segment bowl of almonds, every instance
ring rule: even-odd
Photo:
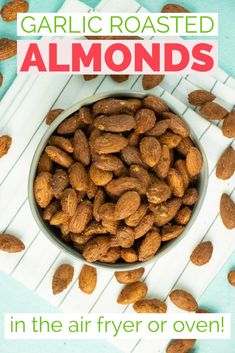
[[[59,115],[51,124],[37,147],[31,164],[28,189],[30,206],[34,217],[44,234],[60,248],[81,261],[103,267],[122,270],[135,268],[159,259],[172,249],[186,236],[190,236],[190,229],[198,215],[206,192],[208,180],[208,168],[204,150],[195,134],[185,121],[174,112],[174,107],[168,106],[166,102],[159,97],[131,91],[99,94],[79,102],[65,111],[59,111]]]

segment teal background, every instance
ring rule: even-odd
[[[7,312],[58,312],[57,309],[48,304],[23,286],[4,274],[0,272],[0,353],[69,353],[73,352],[80,353],[118,353],[117,349],[111,346],[104,341],[97,340],[63,341],[5,341],[3,338],[3,315]],[[227,273],[233,268],[235,268],[235,251],[204,293],[200,300],[200,306],[212,312],[226,312],[232,314],[232,328],[233,336],[231,340],[200,340],[192,352],[196,353],[235,353],[235,288],[229,285],[227,281]],[[220,21],[219,48],[219,66],[235,77],[235,67],[234,63],[235,47],[235,22],[234,18],[235,10],[235,0],[215,0],[211,1],[201,0],[185,0],[178,3],[195,12],[218,12]],[[0,90],[0,100],[14,79],[16,72],[16,64],[15,57],[0,64],[0,71],[4,76],[4,83]],[[54,12],[58,10],[63,3],[63,0],[30,0],[30,12]],[[16,27],[15,23],[6,23],[0,20],[0,37],[16,38]],[[164,0],[139,0],[139,3],[152,12],[159,12],[162,6],[169,2]],[[98,0],[84,0],[85,3],[93,7],[100,1]],[[0,0],[0,8],[6,1]]]

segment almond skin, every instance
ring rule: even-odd
[[[191,177],[193,177],[199,174],[201,171],[203,164],[203,159],[200,151],[195,147],[191,147],[186,157],[186,165],[188,172]]]
[[[148,231],[150,231],[153,225],[154,221],[154,217],[152,213],[148,213],[143,217],[141,221],[134,229],[135,240],[136,239],[138,239],[145,235]]]
[[[182,201],[184,205],[192,206],[193,205],[197,202],[199,197],[198,192],[196,188],[188,188],[185,193],[183,197]]]
[[[155,124],[156,120],[156,118],[155,114],[151,109],[143,108],[138,111],[135,116],[136,124],[136,129],[135,131],[139,134],[145,133],[147,131],[153,128]]]
[[[62,210],[70,217],[72,217],[74,214],[77,208],[78,201],[77,194],[75,190],[71,188],[67,188],[69,189],[64,190],[62,194],[61,201]]]
[[[142,138],[139,145],[141,157],[144,163],[151,167],[154,167],[158,162],[161,156],[161,146],[159,142],[156,138],[152,137],[145,137],[143,138]]]
[[[136,108],[135,105],[133,105],[131,101],[126,100],[122,99],[110,98],[105,98],[107,99],[100,100],[93,104],[93,108],[92,109],[95,116],[103,114],[106,115],[128,113],[126,114],[135,112]]]
[[[81,270],[78,281],[80,290],[87,294],[92,294],[95,289],[97,281],[97,273],[96,268],[93,267],[88,265],[84,265]]]
[[[141,200],[139,194],[135,191],[128,191],[121,196],[117,202],[115,206],[114,216],[115,220],[119,220],[124,219],[129,216],[136,212],[140,205]]]
[[[186,225],[189,221],[191,217],[192,213],[192,211],[189,207],[185,207],[183,208],[179,211],[175,217],[175,222],[180,225]]]
[[[51,123],[65,110],[61,109],[57,108],[59,109],[53,109],[48,112],[45,118],[45,121],[47,125],[53,124]]]
[[[133,263],[137,261],[138,260],[138,256],[134,248],[125,248],[121,249],[121,257],[125,262],[129,263]]]
[[[139,248],[139,261],[146,261],[152,258],[156,253],[160,247],[161,243],[161,237],[159,233],[153,230],[151,232],[147,233],[147,234],[143,240]]]
[[[17,51],[17,44],[16,40],[14,40],[6,38],[0,38],[0,62],[8,59],[16,55]]]
[[[88,176],[85,168],[82,163],[76,162],[71,167],[69,171],[69,176],[70,182],[73,188],[78,191],[87,191],[88,187]]]
[[[132,115],[124,114],[120,114],[118,115],[111,115],[109,116],[101,115],[96,118],[93,123],[95,128],[96,128],[103,131],[112,132],[117,132],[115,133],[129,131],[135,128],[136,124],[135,120]]]
[[[9,150],[11,146],[12,142],[12,138],[6,135],[2,135],[4,136],[0,136],[0,158],[1,158],[8,153]]]
[[[65,290],[69,285],[72,281],[74,274],[74,269],[71,265],[67,264],[63,264],[59,266],[53,276],[52,283],[52,290],[54,295],[58,294]]]
[[[164,74],[159,74],[157,75],[144,75],[142,81],[142,85],[144,90],[148,90],[153,88],[157,86],[161,83],[165,76]]]
[[[213,250],[213,246],[211,242],[210,241],[206,241],[197,245],[197,246],[192,253],[190,257],[191,262],[196,265],[199,266],[200,266],[204,265],[210,261],[212,254]]]
[[[145,299],[137,301],[133,306],[133,309],[138,313],[166,313],[167,309],[167,307],[165,303],[158,299],[154,299]]]
[[[171,195],[171,191],[169,186],[163,181],[156,178],[150,184],[147,190],[146,195],[149,202],[155,204],[159,204],[167,200]]]
[[[105,133],[100,136],[96,137],[93,142],[92,147],[96,153],[101,154],[106,154],[119,152],[121,150],[126,146],[128,142],[127,141],[123,136],[117,134],[111,133]]]
[[[160,227],[165,225],[171,221],[174,218],[181,206],[182,202],[180,198],[171,198],[171,199],[165,202],[158,205],[150,205],[151,210],[154,214],[154,222],[156,226]]]
[[[231,146],[229,146],[223,153],[217,163],[216,170],[216,174],[217,178],[224,180],[229,179],[233,174],[235,170],[235,152]]]
[[[161,98],[154,96],[148,96],[143,99],[143,103],[144,107],[151,109],[156,113],[159,114],[166,111],[169,111],[169,109],[166,103]]]
[[[37,176],[34,182],[34,194],[37,204],[42,208],[46,208],[52,200],[53,196],[51,184],[52,179],[52,175],[50,173],[46,172],[42,172],[37,175]]]
[[[163,13],[189,13],[190,11],[183,7],[177,4],[167,4],[164,6],[163,7],[161,11]]]
[[[81,129],[77,129],[74,135],[73,143],[74,142],[74,159],[80,162],[84,165],[86,166],[90,164],[90,150],[88,141],[86,136],[82,130]]]
[[[224,224],[226,228],[231,229],[235,228],[235,204],[231,198],[227,194],[223,194],[220,201],[220,215]]]
[[[117,302],[119,304],[125,304],[123,305],[133,304],[138,301],[144,299],[147,293],[147,286],[145,283],[138,281],[137,282],[130,284],[126,285],[122,290],[118,297]]]
[[[196,90],[189,93],[188,98],[188,102],[193,105],[196,106],[201,106],[206,103],[209,102],[211,102],[216,98],[214,94],[208,91],[204,90]]]
[[[209,103],[205,103],[200,109],[200,114],[205,118],[209,120],[220,120],[225,118],[228,113],[228,111],[223,107],[217,103],[215,102],[207,102]]]
[[[184,227],[181,225],[167,225],[169,226],[165,226],[162,230],[162,241],[168,241],[174,239],[180,235],[184,230]]]
[[[47,146],[45,150],[51,160],[60,165],[66,168],[68,168],[73,164],[73,160],[70,155],[58,148],[54,146]]]
[[[89,170],[89,175],[91,179],[94,183],[95,185],[99,186],[103,186],[107,184],[111,181],[113,177],[113,173],[109,171],[105,171],[98,168],[93,164],[92,164]]]
[[[234,112],[229,113],[225,118],[223,122],[222,128],[222,132],[224,136],[230,138],[234,138],[235,136],[235,112],[233,111]]]
[[[189,293],[183,290],[176,289],[170,293],[170,298],[173,303],[179,308],[186,311],[191,312],[193,312],[197,310],[198,309],[198,305],[196,301],[193,296]]]
[[[90,201],[82,201],[77,207],[77,208],[73,216],[70,220],[69,224],[69,228],[71,232],[79,234],[80,233],[84,231],[87,225],[91,219],[92,215],[92,207]]]
[[[0,233],[0,250],[6,252],[11,253],[15,253],[23,251],[25,248],[25,246],[23,242],[19,239],[12,235],[2,233],[1,235]]]
[[[235,286],[235,270],[233,270],[229,272],[228,275],[228,279],[229,283],[233,286]]]
[[[129,284],[134,283],[140,280],[144,273],[145,270],[144,267],[129,271],[116,271],[114,274],[117,281],[122,284]]]
[[[65,170],[61,169],[57,169],[53,175],[52,177],[51,184],[53,194],[56,199],[60,199],[65,188],[67,188],[69,185],[69,178],[68,174]]]
[[[2,7],[1,14],[3,20],[7,22],[15,21],[17,18],[17,13],[24,13],[28,11],[29,7],[29,5],[27,1],[23,0],[11,0]]]
[[[184,194],[184,183],[182,178],[180,174],[176,169],[172,168],[170,168],[166,179],[171,191],[174,196],[182,198]]]
[[[195,344],[196,343],[196,339],[178,339],[171,342],[167,348],[166,353],[189,353]]]
[[[72,153],[74,149],[72,144],[70,140],[67,138],[61,137],[63,136],[58,136],[54,135],[53,137],[52,135],[48,142],[51,146],[55,146],[59,148],[68,153]]]

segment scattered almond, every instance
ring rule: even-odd
[[[17,51],[17,44],[16,40],[5,38],[0,38],[0,62],[8,59],[16,55]]]
[[[92,294],[95,289],[97,281],[97,273],[96,268],[93,267],[88,265],[83,265],[83,266],[79,275],[78,284],[79,282],[79,287],[81,290],[82,291],[87,294]]]
[[[11,146],[12,142],[12,138],[6,135],[2,135],[4,136],[0,136],[0,158],[1,158],[8,153],[9,149]]]
[[[216,174],[217,178],[224,180],[228,179],[234,174],[235,168],[235,152],[234,150],[230,145],[223,153],[217,163],[216,170]]]
[[[71,265],[67,264],[63,264],[59,266],[53,276],[52,283],[52,290],[54,295],[58,294],[65,290],[69,285],[72,282],[74,274],[74,269]]]
[[[220,120],[225,118],[228,113],[228,111],[223,107],[217,103],[215,102],[207,102],[200,108],[200,112],[203,117],[209,120]]]
[[[210,261],[212,254],[213,250],[213,246],[211,242],[212,241],[207,241],[197,245],[197,246],[193,251],[190,257],[191,262],[196,265],[199,266],[200,266],[204,265]]]
[[[206,90],[202,90],[198,89],[200,90],[195,90],[190,93],[189,92],[188,98],[188,102],[193,105],[196,106],[201,106],[206,103],[211,102],[216,98],[214,94]]]
[[[15,253],[23,251],[25,248],[25,246],[23,242],[19,239],[12,235],[1,233],[0,236],[0,250],[6,252],[11,253]]]
[[[191,312],[193,312],[197,310],[198,309],[198,305],[196,301],[193,296],[189,293],[183,290],[176,289],[170,293],[170,298],[173,303],[179,308],[186,311]]]
[[[235,286],[235,270],[233,270],[229,272],[228,275],[228,279],[229,283],[233,286]]]
[[[144,273],[145,269],[143,268],[144,267],[133,270],[127,271],[118,271],[114,273],[116,279],[119,283],[124,284],[129,284],[134,283],[140,280]]]
[[[226,228],[231,229],[235,228],[235,204],[232,199],[228,195],[224,193],[221,197],[220,204],[220,215],[224,224]]]
[[[2,7],[1,14],[3,20],[7,22],[15,21],[17,18],[17,14],[20,13],[24,13],[28,11],[29,7],[29,5],[27,1],[23,0],[11,0]]]
[[[156,298],[152,299],[145,299],[137,301],[133,306],[133,309],[138,313],[158,313],[163,314],[161,313],[166,313],[167,309],[167,307],[165,303],[158,299],[154,299]]]
[[[148,90],[153,88],[157,86],[161,83],[165,76],[164,74],[160,74],[152,75],[148,74],[150,75],[144,75],[142,81],[142,85],[144,89],[144,90]]]
[[[61,109],[57,108],[59,109],[53,109],[48,112],[45,118],[46,124],[48,125],[52,124],[52,122],[65,110]]]
[[[133,304],[140,300],[144,299],[147,293],[147,286],[145,283],[138,281],[137,282],[129,284],[124,287],[119,295],[117,300],[118,304],[125,304],[123,305]]]

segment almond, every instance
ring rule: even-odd
[[[195,249],[193,251],[190,257],[191,262],[196,265],[199,266],[200,266],[204,265],[210,261],[212,254],[213,250],[213,246],[210,240],[197,245]]]
[[[6,252],[11,253],[15,253],[23,251],[25,248],[25,246],[23,242],[19,239],[12,235],[1,233],[0,236],[0,250]]]
[[[52,217],[50,221],[50,224],[54,226],[59,226],[63,224],[67,224],[69,220],[70,217],[69,216],[67,213],[61,210],[60,210],[56,212]]]
[[[143,161],[142,161],[140,153],[137,147],[129,145],[127,145],[123,150],[122,148],[121,154],[122,158],[127,165],[136,164],[143,165]]]
[[[169,126],[169,121],[167,120],[161,120],[156,122],[152,129],[148,130],[145,134],[147,136],[151,136],[158,137],[165,133]]]
[[[40,157],[38,163],[38,171],[39,173],[43,171],[46,172],[52,172],[53,168],[53,163],[51,159],[49,157],[44,151],[43,153]]]
[[[125,226],[119,226],[115,235],[112,239],[112,243],[111,241],[112,246],[120,246],[123,248],[130,248],[133,244],[135,239],[134,234],[134,232],[132,228]]]
[[[78,191],[87,191],[88,187],[88,176],[85,168],[82,163],[79,162],[75,162],[71,167],[69,171],[69,176],[70,182],[73,188]]]
[[[161,154],[161,146],[159,142],[156,138],[152,137],[146,137],[142,138],[139,145],[141,157],[144,163],[151,167],[154,167],[158,162],[160,158]]]
[[[220,158],[218,162],[217,161],[216,174],[217,178],[224,180],[229,179],[233,174],[235,170],[235,152],[234,150],[230,145],[223,153]]]
[[[126,218],[125,217],[125,222],[128,226],[132,227],[136,227],[141,221],[146,214],[148,208],[146,204],[142,204],[133,214]]]
[[[230,138],[234,138],[235,136],[235,112],[233,111],[234,112],[230,112],[225,118],[223,122],[222,128],[222,132],[224,136]]]
[[[50,221],[52,217],[60,208],[60,203],[56,200],[52,200],[52,201],[44,210],[42,216],[43,219],[46,220]]]
[[[125,147],[126,147],[128,142],[127,141],[123,136],[117,134],[111,133],[105,133],[100,136],[96,137],[93,142],[92,146],[95,152],[99,154],[104,154],[115,153],[120,151]]]
[[[173,303],[179,308],[186,311],[191,312],[193,312],[197,310],[198,309],[198,305],[196,301],[192,295],[184,290],[176,289],[170,293],[170,298]]]
[[[83,127],[87,125],[89,125],[93,123],[93,115],[89,107],[85,106],[83,107],[81,107],[78,113],[79,121],[81,122],[81,126]]]
[[[87,294],[92,294],[95,289],[97,281],[97,273],[96,268],[92,267],[88,265],[83,265],[83,266],[79,275],[78,283],[81,290],[82,291]]]
[[[106,236],[97,236],[86,243],[83,252],[83,256],[87,261],[92,262],[99,260],[99,258],[106,254],[111,246],[111,241],[110,237]]]
[[[83,77],[85,81],[89,81],[94,79],[99,76],[97,75],[89,75],[85,74],[87,75],[83,75]]]
[[[165,226],[162,230],[162,241],[168,241],[174,239],[180,235],[184,230],[184,227],[180,225],[167,225],[169,226]]]
[[[135,191],[128,191],[122,195],[117,202],[115,206],[114,217],[117,220],[125,219],[127,217],[133,214],[139,208],[141,200],[139,194]]]
[[[142,85],[144,89],[144,90],[148,90],[153,88],[157,86],[161,83],[165,76],[164,74],[159,74],[155,75],[144,75],[142,81]]]
[[[169,186],[163,181],[156,178],[150,183],[150,184],[147,190],[146,195],[149,202],[154,204],[158,204],[163,202],[167,200],[171,195],[171,191]]]
[[[96,161],[94,163],[95,166],[101,170],[112,172],[123,169],[123,162],[117,157],[116,156],[107,154],[108,155],[100,155]]]
[[[172,149],[178,146],[182,139],[182,137],[170,131],[167,131],[159,137],[159,140],[162,145],[164,144],[168,146],[169,149]],[[168,124],[169,126],[169,123]]]
[[[192,211],[189,207],[185,207],[183,208],[179,211],[175,217],[175,222],[180,225],[186,225],[189,221],[191,217],[192,213]]]
[[[125,248],[121,249],[121,257],[125,262],[129,263],[133,263],[137,261],[138,260],[138,256],[134,248]]]
[[[114,273],[116,279],[119,283],[124,284],[129,284],[134,283],[140,280],[144,273],[145,269],[143,268],[144,267],[133,270],[127,271],[118,271]]]
[[[2,86],[3,82],[3,76],[1,72],[0,74],[0,88]]]
[[[53,175],[52,177],[51,184],[53,194],[56,199],[60,199],[65,188],[67,188],[69,185],[69,177],[67,172],[62,169],[57,169]]]
[[[99,188],[94,199],[93,208],[93,217],[94,217],[96,221],[100,221],[101,219],[99,211],[100,207],[105,201],[105,195],[103,190]]]
[[[58,147],[59,148],[68,153],[72,153],[74,149],[72,144],[70,140],[61,136],[57,136],[53,135],[55,136],[51,136],[48,142],[49,145]]]
[[[28,11],[29,7],[29,5],[27,1],[23,0],[11,0],[2,7],[1,14],[3,21],[9,22],[14,21],[17,19],[17,14],[20,13],[24,13]]]
[[[154,298],[155,299],[145,299],[137,301],[133,306],[133,309],[138,313],[166,313],[167,309],[167,307],[165,303],[158,299]]]
[[[46,124],[48,125],[52,124],[52,122],[65,110],[61,109],[57,108],[59,109],[53,109],[48,112],[45,118]]]
[[[143,240],[139,248],[139,261],[146,261],[152,258],[156,253],[160,247],[161,245],[161,237],[159,233],[153,230],[147,234]]]
[[[110,77],[111,77],[113,81],[120,83],[127,81],[129,77],[129,75],[110,75]]]
[[[81,129],[77,129],[74,135],[74,159],[80,162],[84,165],[86,166],[90,164],[90,153],[89,144],[86,136],[82,130]]]
[[[185,156],[187,156],[188,152],[189,152],[190,148],[194,146],[191,140],[189,140],[191,139],[187,137],[183,139],[182,139],[176,147],[176,150],[180,153]]]
[[[82,122],[79,116],[79,114],[75,114],[70,117],[66,119],[61,123],[57,129],[57,133],[60,134],[69,134],[73,133],[79,128],[83,127],[84,124]]]
[[[120,177],[120,178],[112,180],[111,182],[107,184],[106,189],[106,190],[110,195],[118,197],[120,196],[127,191],[134,190],[140,193],[142,193],[143,189],[143,187],[141,183],[137,178],[131,177]]]
[[[156,113],[159,114],[166,111],[169,111],[169,109],[166,103],[161,98],[154,96],[148,96],[143,99],[143,103],[144,107],[151,109]]]
[[[0,158],[1,158],[8,153],[9,149],[11,146],[12,142],[12,138],[6,135],[2,135],[4,136],[0,136]]]
[[[180,174],[176,169],[172,168],[170,168],[166,179],[171,191],[171,192],[174,196],[182,198],[184,194],[184,183],[182,178]]]
[[[106,254],[101,256],[99,259],[100,262],[107,263],[111,264],[116,262],[121,256],[121,251],[120,247],[110,247]]]
[[[0,38],[0,62],[8,59],[16,55],[17,51],[17,44],[16,40],[5,38]]]
[[[47,146],[45,150],[51,160],[60,165],[66,168],[68,168],[73,164],[73,160],[70,155],[58,148],[54,146]]]
[[[96,195],[98,188],[97,184],[96,186],[95,183],[90,179],[92,178],[88,177],[88,186],[86,192],[86,194],[89,199],[93,199]]]
[[[80,233],[84,231],[87,225],[91,219],[92,217],[92,207],[90,201],[83,201],[79,204],[78,204],[77,208],[72,218],[70,219],[69,226],[70,231],[74,233]]]
[[[130,176],[139,179],[143,187],[143,190],[145,193],[151,181],[151,178],[149,174],[145,168],[139,165],[133,164],[131,166],[129,170]]]
[[[231,229],[235,228],[235,204],[232,199],[228,195],[224,193],[221,198],[220,203],[220,215],[224,224],[226,228]]]
[[[201,172],[203,164],[203,159],[200,151],[195,147],[191,147],[186,157],[186,165],[188,172],[191,177],[193,177],[197,175]]]
[[[175,168],[181,177],[183,182],[184,189],[187,189],[189,185],[190,181],[190,177],[188,173],[185,160],[180,159],[178,160],[177,160],[175,164]]]
[[[40,172],[35,179],[34,184],[34,194],[37,204],[42,208],[46,208],[52,200],[53,196],[51,184],[52,179],[52,175],[50,173],[46,172]]]
[[[131,113],[135,112],[136,108],[132,103],[131,101],[126,100],[122,99],[110,98],[105,98],[107,99],[100,100],[93,104],[93,112],[96,116],[101,114],[108,115],[126,113]]]
[[[107,233],[106,229],[99,223],[95,221],[91,221],[93,222],[90,222],[88,226],[85,228],[84,233],[83,231],[84,236],[88,236],[93,235],[103,234]]]
[[[99,213],[100,219],[109,221],[113,221],[114,219],[115,204],[113,203],[107,202],[102,204],[99,209]]]
[[[151,210],[154,214],[154,222],[156,226],[160,227],[165,225],[171,221],[174,218],[181,206],[182,202],[180,198],[171,198],[171,199],[165,202],[158,205],[150,205]]]
[[[136,239],[138,239],[145,235],[148,231],[150,231],[153,225],[154,221],[154,217],[152,213],[149,213],[144,216],[141,221],[134,229],[135,240]]]
[[[105,171],[98,168],[93,164],[90,167],[89,171],[89,175],[91,179],[94,183],[95,185],[99,186],[103,186],[107,184],[111,181],[113,177],[113,173],[109,171]]]
[[[215,102],[207,102],[209,103],[205,103],[200,109],[200,114],[205,118],[209,120],[217,120],[224,119],[228,113],[228,111],[223,107],[217,103]]]
[[[185,193],[183,197],[182,201],[184,205],[192,206],[193,205],[197,202],[199,197],[198,192],[196,188],[188,188]]]
[[[195,344],[196,340],[194,339],[178,339],[171,342],[166,351],[166,353],[189,353]]]
[[[119,295],[117,300],[118,304],[125,304],[123,305],[133,304],[138,301],[144,299],[147,293],[147,285],[144,283],[139,281],[134,283],[129,284],[124,287]]]
[[[54,295],[58,294],[65,290],[69,285],[72,282],[74,274],[74,269],[71,265],[67,264],[63,264],[59,266],[53,276],[52,283],[52,290]]]
[[[166,112],[162,113],[163,118],[167,119],[169,124],[169,126],[168,128],[174,133],[179,135],[183,138],[185,138],[189,136],[190,134],[190,130],[186,123],[178,116],[177,115],[170,112]]]
[[[77,194],[75,190],[71,188],[67,188],[69,189],[64,190],[61,197],[61,202],[62,210],[70,217],[72,217],[74,214],[77,208],[78,201]]]
[[[155,124],[156,120],[156,118],[155,113],[150,109],[144,108],[139,110],[138,110],[135,116],[136,124],[136,129],[135,131],[139,134],[145,133],[147,131],[153,128]]]
[[[231,271],[228,273],[228,279],[229,283],[233,286],[235,286],[235,270]]]
[[[96,118],[93,123],[95,128],[96,128],[103,131],[114,132],[122,132],[129,131],[136,127],[136,123],[134,118],[132,115],[124,114],[118,114],[116,115],[111,115],[109,116],[101,115]]]
[[[185,8],[177,4],[168,4],[164,5],[161,11],[163,13],[189,13],[189,11]]]
[[[162,145],[161,148],[161,155],[157,165],[155,165],[153,169],[155,172],[158,178],[163,179],[165,179],[169,171],[170,165],[171,164],[170,151],[167,145]]]
[[[196,106],[201,106],[206,103],[209,102],[211,102],[216,98],[214,94],[208,91],[204,90],[195,90],[190,93],[189,92],[188,98],[188,102],[193,105]]]

